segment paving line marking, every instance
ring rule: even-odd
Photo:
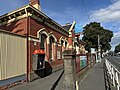
[[[78,80],[77,82],[76,80],[76,90],[79,90]]]

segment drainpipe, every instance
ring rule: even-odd
[[[30,44],[29,40],[30,28],[30,17],[28,17],[29,26],[28,27],[28,36],[27,37],[28,41],[27,39],[28,43],[28,48],[27,46],[28,54],[28,70],[29,68],[28,72],[29,70],[28,75],[28,80],[30,83],[30,69],[31,71],[30,67],[31,69],[31,65],[30,52]]]
[[[30,25],[30,19],[27,12],[26,7],[25,10],[27,17],[27,25],[26,23],[27,27],[27,82],[30,82],[30,63],[29,59],[30,57],[29,52],[30,54],[29,49],[29,38],[28,40],[29,35]]]

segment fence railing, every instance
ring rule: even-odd
[[[106,59],[105,62],[106,67],[111,80],[112,80],[112,82],[113,86],[117,88],[117,90],[120,90],[120,71],[118,71],[118,69],[111,63]]]

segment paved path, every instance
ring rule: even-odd
[[[39,79],[34,81],[33,82],[20,85],[16,86],[12,88],[9,89],[12,90],[60,90],[60,89],[62,85],[62,81],[61,77],[63,77],[63,70],[59,70],[61,71],[57,71],[52,74],[51,75],[44,78]]]
[[[105,84],[104,77],[103,64],[104,62],[103,61],[100,63],[98,63],[89,71],[88,72],[80,81],[79,83],[80,89],[81,90],[105,90]]]
[[[107,73],[104,73],[105,68],[104,67],[103,69],[104,63],[103,59],[101,63],[99,63],[95,64],[95,66],[87,72],[88,73],[84,76],[83,77],[80,81],[79,84],[79,89],[82,90],[112,90],[114,89],[110,89],[109,86],[110,86],[108,82],[108,78],[109,78],[107,75]],[[34,81],[34,82],[24,84],[16,86],[10,89],[11,90],[61,90],[62,84],[64,77],[63,79],[64,73],[63,75],[63,70],[59,70],[61,71],[58,71],[52,74],[51,75],[44,78],[39,79]]]
[[[52,74],[51,75],[44,78],[39,79],[34,81],[34,82],[24,84],[16,86],[10,89],[11,90],[61,90],[63,79],[63,70],[59,70],[61,71],[58,71]],[[89,70],[87,74],[81,79],[79,84],[80,88],[80,90],[105,90],[104,76],[103,67],[103,62],[96,64],[93,68]]]

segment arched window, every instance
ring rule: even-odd
[[[67,50],[67,42],[65,42],[65,47]]]
[[[53,58],[53,51],[54,47],[53,47],[55,40],[52,36],[48,39],[50,39],[49,52],[51,61]]]
[[[64,42],[65,41],[61,40],[61,50],[63,53],[64,49],[64,44],[63,46]]]
[[[46,44],[45,46],[47,36],[45,34],[41,34],[41,38],[40,47],[41,50],[45,50],[45,48]]]
[[[61,46],[63,46],[64,41],[62,39],[61,42]]]

